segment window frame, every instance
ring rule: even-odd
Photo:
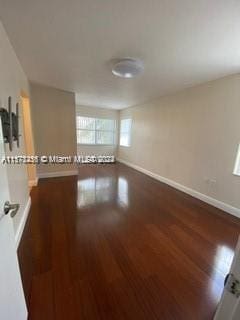
[[[233,172],[234,175],[239,177],[240,175],[240,142],[238,145],[236,158]]]
[[[76,117],[76,122],[78,117],[82,118],[86,118],[93,119],[94,121],[94,129],[88,129],[78,128],[76,123],[76,134],[79,131],[90,131],[94,132],[94,143],[82,143],[77,141],[77,145],[90,146],[112,146],[116,145],[116,129],[117,125],[116,123],[116,119],[112,118],[103,118],[99,117],[97,118],[89,116],[84,116],[77,114]],[[111,132],[113,135],[113,140],[111,144],[105,144],[107,143],[102,144],[100,143],[96,143],[97,141],[97,133],[99,132]],[[114,125],[113,130],[108,130],[96,129],[96,124],[97,120],[112,120]]]
[[[131,147],[132,129],[132,118],[122,118],[124,119],[120,119],[120,123],[119,138],[119,146],[128,148]],[[128,134],[129,136],[129,143],[130,144],[126,145],[121,144],[121,134]],[[130,120],[130,124],[129,129],[128,131],[122,131],[122,121],[124,121],[125,120]]]

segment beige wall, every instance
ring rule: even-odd
[[[17,147],[15,142],[11,153],[7,144],[5,148],[6,155],[12,156],[25,154],[25,147],[23,130],[21,98],[20,95],[23,90],[27,95],[29,91],[27,79],[22,69],[11,45],[9,41],[6,33],[0,21],[0,107],[7,108],[7,104],[8,96],[12,96],[13,107],[13,111],[15,111],[15,106],[16,102],[20,102],[20,132],[21,136],[20,141],[20,148]],[[13,218],[15,233],[17,233],[27,202],[29,196],[28,187],[28,181],[26,165],[8,165],[7,170],[9,185],[10,197],[12,202],[20,203],[20,208],[18,214]]]
[[[76,114],[81,116],[90,117],[103,118],[108,119],[112,119],[116,120],[117,126],[118,125],[119,111],[115,110],[108,109],[95,107],[80,106],[76,106]],[[95,146],[79,145],[77,147],[78,155],[115,155],[115,157],[117,152],[118,134],[118,127],[117,128],[116,129],[115,145],[111,146],[99,146],[93,145]]]
[[[118,157],[171,180],[240,209],[240,177],[232,175],[240,137],[240,75],[235,75],[201,85],[170,96],[164,97],[145,105],[128,108],[120,112],[120,118],[133,117],[131,147],[119,147]]]
[[[33,134],[36,154],[40,156],[42,155],[73,156],[76,154],[76,132],[75,109],[75,97],[73,93],[33,83],[30,84],[31,96],[31,105],[33,125]],[[75,171],[76,169],[75,165],[71,164],[51,164],[47,165],[37,165],[37,173],[39,177],[43,176],[45,174],[60,172],[66,172]]]

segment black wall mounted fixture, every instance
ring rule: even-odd
[[[19,103],[16,103],[16,113],[12,112],[12,99],[10,96],[8,99],[8,110],[4,108],[0,108],[0,114],[2,125],[3,132],[4,142],[9,144],[9,150],[12,151],[13,147],[13,141],[17,141],[17,146],[18,148],[20,144],[19,137],[20,139],[19,130]]]

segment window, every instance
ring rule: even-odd
[[[86,117],[77,116],[77,142],[78,144],[101,145],[113,145],[115,141],[116,121],[112,119],[101,119]]]
[[[123,119],[121,120],[120,131],[120,146],[124,146],[129,147],[130,145],[131,135],[131,131],[132,119]]]
[[[234,172],[232,172],[236,175],[239,175],[240,177],[240,143],[239,145],[237,155],[236,161],[235,163]]]

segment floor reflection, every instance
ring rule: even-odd
[[[129,197],[128,190],[128,181],[123,177],[119,177],[118,180],[118,203],[120,206],[127,207],[129,206],[129,200],[128,195]]]
[[[212,299],[216,302],[218,302],[221,296],[223,290],[225,277],[229,272],[234,255],[234,250],[224,245],[222,245],[217,247],[217,249],[213,265],[213,272],[211,276],[210,289]]]
[[[111,200],[112,191],[114,186],[114,182],[112,178],[110,177],[93,177],[85,179],[82,180],[78,180],[78,201],[77,199],[78,208],[81,208],[96,204],[103,203]]]
[[[114,179],[110,177],[92,177],[78,180],[78,198],[77,202],[78,208],[82,208],[90,206],[95,204],[104,203],[109,201],[113,198],[113,194],[115,189]],[[128,182],[124,177],[118,177],[117,184],[117,201],[118,205],[125,208],[129,206]]]

